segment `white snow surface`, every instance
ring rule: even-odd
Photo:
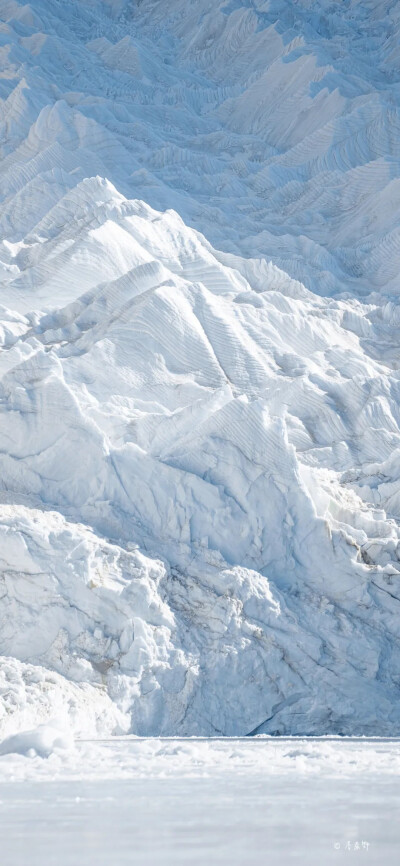
[[[142,735],[285,733],[399,734],[400,429],[399,340],[399,130],[396,37],[400,6],[390,2],[229,2],[76,2],[0,0],[1,125],[0,309],[0,732],[5,738],[42,725],[34,742],[51,751],[59,726],[84,737],[129,732]],[[21,733],[17,751],[30,751],[31,735]]]
[[[397,866],[399,845],[397,818],[400,800],[398,781],[400,765],[399,740],[328,738],[154,738],[114,737],[106,741],[77,741],[72,749],[62,742],[59,731],[47,726],[39,730],[15,736],[0,759],[0,830],[2,841],[2,865],[13,866],[26,863],[41,866],[44,862],[70,866],[83,862],[89,866],[107,866],[111,863],[163,866],[214,863],[218,866],[257,866],[262,858],[271,866],[304,862],[309,866],[335,866],[341,858],[353,855],[373,866]]]

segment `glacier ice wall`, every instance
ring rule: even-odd
[[[398,3],[321,3],[265,2],[212,4],[205,2],[75,2],[1,0],[0,423],[0,728],[8,734],[56,715],[67,719],[76,732],[91,734],[130,731],[141,734],[399,733],[400,423],[398,266],[399,156],[396,45]]]

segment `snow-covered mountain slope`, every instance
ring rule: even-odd
[[[250,256],[266,257],[319,294],[387,292],[398,294],[400,190],[399,38],[400,8],[397,0],[224,0],[139,0],[35,0],[28,6],[13,0],[0,0],[1,38],[2,153],[5,176],[1,188],[9,203],[2,213],[1,231],[11,242],[21,238],[21,215],[26,234],[32,227],[32,199],[44,216],[63,190],[90,175],[106,176],[126,198],[141,198],[159,210],[173,206],[187,223],[202,231],[215,247]]]
[[[321,4],[318,17],[309,3],[220,4],[171,2],[164,21],[165,3],[67,3],[38,0],[26,6],[2,1],[2,132],[0,428],[0,575],[1,729],[7,733],[61,715],[83,734],[123,731],[145,734],[290,732],[399,733],[400,428],[396,225],[397,209],[395,44],[385,36],[395,25],[398,5],[361,3]]]

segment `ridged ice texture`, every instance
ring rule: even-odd
[[[44,0],[25,6],[0,2],[2,89],[0,444],[0,696],[0,729],[7,733],[58,717],[67,718],[75,731],[88,734],[130,730],[139,734],[354,733],[400,733],[399,687],[400,473],[400,404],[396,243],[397,210],[395,18],[398,4],[331,4],[257,3],[250,8],[195,2],[159,3],[66,3]]]
[[[36,0],[28,6],[13,0],[0,0],[1,33],[0,63],[6,74],[1,82],[4,179],[1,190],[10,204],[2,213],[1,233],[19,241],[22,208],[26,230],[33,228],[30,199],[41,200],[44,215],[63,189],[90,175],[107,176],[127,198],[142,198],[158,210],[173,206],[188,223],[203,232],[215,247],[250,256],[264,256],[320,294],[399,292],[400,242],[400,157],[399,70],[400,7],[396,0],[319,0],[230,0],[211,3],[207,0],[78,0]],[[41,189],[43,174],[52,190]]]

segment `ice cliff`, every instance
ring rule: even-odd
[[[253,2],[60,0],[0,0],[0,191],[0,731],[5,735],[61,716],[79,733],[195,734],[302,733],[400,734],[400,384],[399,379],[400,149],[398,43],[399,3],[257,0]]]

